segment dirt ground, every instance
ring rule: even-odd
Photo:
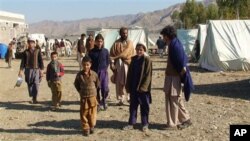
[[[145,133],[140,131],[140,115],[138,119],[137,129],[130,131],[125,131],[121,130],[123,126],[127,125],[128,117],[128,104],[125,106],[115,106],[116,102],[114,85],[110,83],[110,93],[109,106],[108,110],[99,112],[97,122],[95,134],[86,137],[82,136],[81,132],[79,112],[79,96],[73,85],[74,78],[79,68],[74,56],[70,57],[60,58],[60,60],[65,66],[65,75],[63,78],[63,98],[62,107],[59,111],[53,112],[49,110],[51,98],[51,93],[44,78],[40,86],[40,91],[38,99],[41,103],[34,105],[29,103],[31,99],[28,95],[26,83],[23,83],[19,88],[14,88],[20,63],[20,60],[13,60],[13,69],[6,69],[7,65],[4,60],[0,60],[0,129],[0,141],[13,140],[57,141],[68,140],[72,141],[89,140],[125,141],[136,140],[146,140],[150,141],[157,140],[192,141],[222,141],[229,140],[229,125],[234,124],[250,124],[250,72],[209,72],[198,68],[196,64],[190,64],[193,79],[196,89],[193,93],[189,102],[185,102],[186,107],[189,111],[192,119],[193,124],[191,127],[181,130],[162,130],[166,122],[166,116],[164,110],[165,105],[164,100],[164,94],[162,90],[164,78],[164,70],[166,66],[166,57],[162,59],[157,56],[152,56],[154,70],[153,71],[153,78],[152,93],[153,103],[151,104],[149,132]],[[45,60],[45,66],[49,62]]]

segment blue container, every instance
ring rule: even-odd
[[[7,52],[8,46],[4,44],[0,43],[0,58],[3,59],[4,59]]]

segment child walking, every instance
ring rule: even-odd
[[[56,52],[52,52],[51,55],[51,62],[48,64],[47,69],[46,75],[46,79],[48,83],[48,85],[51,89],[52,93],[52,105],[51,110],[57,110],[61,105],[62,89],[62,85],[61,78],[64,74],[64,67],[58,60],[58,53]]]
[[[97,108],[98,103],[96,98],[97,94],[97,88],[99,88],[99,81],[98,77],[96,73],[90,69],[92,64],[91,61],[90,57],[86,56],[84,58],[83,56],[82,62],[83,70],[80,71],[76,76],[74,83],[76,89],[80,95],[80,114],[81,124],[83,131],[83,135],[86,136],[87,136],[94,133],[94,128],[96,124]]]
[[[128,72],[126,84],[126,89],[129,94],[130,92],[130,100],[129,113],[130,113],[128,125],[123,128],[125,130],[129,130],[133,129],[135,124],[136,124],[138,106],[140,105],[142,131],[146,132],[148,129],[149,122],[148,121],[149,112],[150,108],[149,105],[151,102],[151,90],[152,70],[152,63],[149,57],[144,55],[144,54],[146,50],[146,46],[140,43],[139,42],[136,46],[136,56],[132,57],[132,60],[128,70]]]

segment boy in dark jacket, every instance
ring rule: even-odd
[[[142,131],[146,132],[148,130],[148,126],[149,122],[148,123],[149,109],[149,105],[151,102],[151,91],[152,71],[152,63],[149,57],[144,54],[146,50],[146,46],[140,43],[139,42],[136,46],[136,51],[137,55],[133,57],[130,65],[128,71],[127,79],[126,84],[126,89],[129,94],[130,92],[130,99],[129,114],[130,112],[129,121],[129,125],[124,127],[123,129],[126,130],[130,130],[134,128],[133,126],[136,124],[138,106],[140,105],[141,115]]]
[[[88,54],[92,61],[92,64],[91,69],[97,73],[100,81],[100,87],[97,91],[97,99],[99,104],[98,109],[99,110],[105,110],[107,109],[106,98],[108,97],[109,89],[108,85],[109,83],[108,71],[108,67],[110,63],[109,58],[110,58],[109,53],[109,51],[105,48],[104,47],[104,39],[102,35],[100,34],[98,34],[95,39],[95,42],[96,44],[92,50]],[[101,90],[101,94],[100,96],[100,92]]]
[[[61,78],[64,74],[64,67],[58,60],[58,53],[56,52],[52,52],[51,55],[51,62],[48,64],[47,69],[46,75],[46,79],[48,83],[48,85],[51,89],[52,93],[52,105],[51,109],[54,110],[58,109],[61,104],[60,105],[62,94],[62,85]]]

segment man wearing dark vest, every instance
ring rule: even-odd
[[[31,37],[31,38],[28,39],[28,49],[26,49],[23,53],[22,59],[21,61],[20,70],[18,76],[22,78],[23,72],[24,69],[25,78],[26,84],[27,82],[28,88],[29,96],[32,97],[32,102],[33,104],[37,104],[38,103],[37,98],[39,86],[42,76],[43,78],[43,73],[44,65],[41,53],[42,52],[38,49],[36,47],[35,39]]]

